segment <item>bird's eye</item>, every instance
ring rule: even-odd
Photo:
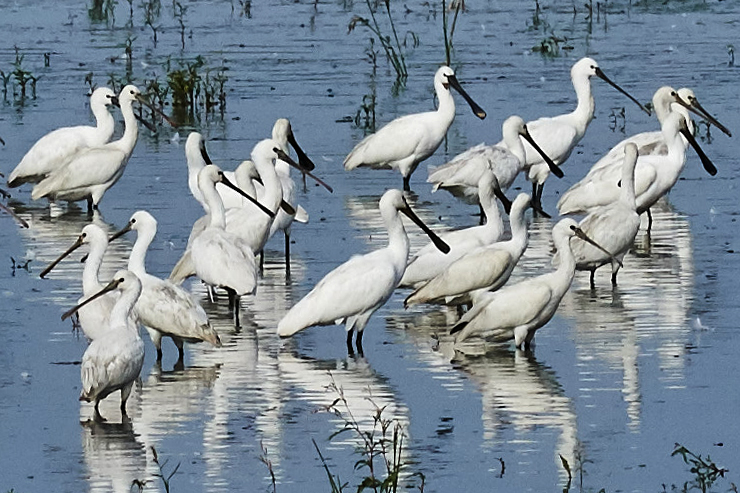
[[[84,238],[82,239],[86,238],[87,234],[86,233],[82,233],[81,236],[81,238]]]
[[[135,224],[136,223],[136,219],[131,219],[130,222],[131,224]]]
[[[118,281],[119,283],[123,283],[125,279],[122,277],[123,278],[119,278]]]

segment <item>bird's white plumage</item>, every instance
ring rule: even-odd
[[[107,87],[96,88],[90,98],[90,107],[96,120],[96,126],[82,126],[66,127],[55,130],[43,136],[29,150],[8,177],[8,185],[13,188],[27,182],[37,183],[71,159],[75,155],[86,148],[102,146],[109,141],[113,134],[115,122],[107,107],[114,104],[115,93]]]
[[[436,276],[413,292],[404,302],[407,306],[419,303],[437,302],[455,304],[467,303],[475,299],[480,292],[496,290],[505,284],[526,247],[528,242],[527,223],[525,213],[530,204],[530,196],[521,192],[513,202],[510,215],[512,238],[505,241],[501,241],[472,250],[450,264]]]
[[[83,271],[83,296],[78,302],[83,301],[104,288],[104,284],[99,281],[99,272],[108,243],[107,233],[100,227],[94,224],[89,224],[83,228],[80,237],[83,244],[89,244],[90,248]],[[84,334],[90,341],[97,338],[108,330],[110,315],[118,297],[118,293],[112,291],[78,310],[79,322]]]
[[[504,342],[514,339],[516,346],[529,345],[534,337],[535,331],[547,323],[556,311],[561,299],[570,287],[575,271],[575,261],[569,243],[575,232],[570,228],[578,226],[574,220],[567,218],[557,223],[553,228],[553,240],[560,255],[560,263],[555,271],[511,285],[507,285],[492,293],[484,293],[479,296],[470,311],[466,313],[452,330],[457,333],[455,342],[460,343],[474,334],[493,341]]]
[[[122,269],[113,276],[120,294],[110,316],[110,327],[106,332],[92,341],[83,355],[81,367],[81,376],[82,388],[80,399],[88,402],[95,401],[95,413],[99,415],[98,406],[100,401],[116,390],[121,390],[121,410],[125,415],[125,404],[135,381],[139,376],[144,361],[144,344],[139,335],[138,328],[131,315],[135,303],[141,292],[141,284],[134,273]]]
[[[579,223],[579,227],[592,239],[612,254],[611,256],[579,238],[571,240],[571,248],[576,261],[576,270],[591,270],[593,286],[593,273],[598,267],[610,263],[612,267],[612,282],[616,285],[616,276],[622,260],[627,252],[632,246],[640,226],[640,219],[636,205],[634,183],[634,174],[638,156],[637,146],[631,142],[624,146],[623,166],[621,182],[621,193],[619,199],[612,203],[594,209]]]
[[[685,112],[674,111],[663,121],[662,134],[668,150],[667,154],[640,155],[637,161],[634,178],[637,209],[639,213],[645,212],[659,199],[669,191],[676,182],[685,165],[687,141],[679,132],[687,116]],[[568,213],[588,211],[594,208],[612,203],[618,199],[621,192],[618,184],[622,176],[622,169],[608,166],[585,178],[571,188],[560,202],[561,213]]]
[[[398,169],[404,178],[404,188],[408,188],[408,179],[419,164],[433,154],[441,143],[454,119],[455,113],[455,105],[449,86],[448,77],[454,77],[454,70],[444,65],[437,70],[434,79],[434,85],[438,101],[438,107],[436,111],[412,114],[400,117],[388,123],[376,132],[364,138],[349,154],[344,161],[344,170],[351,170],[360,167],[368,167],[378,169]]]
[[[355,256],[326,275],[306,296],[293,306],[278,324],[278,336],[288,337],[305,328],[316,325],[326,325],[345,322],[348,333],[357,332],[359,338],[372,314],[388,300],[400,281],[406,267],[409,251],[409,241],[398,211],[410,210],[400,190],[391,189],[384,194],[380,201],[379,209],[388,233],[388,247],[363,255]]]
[[[133,103],[140,98],[140,91],[132,84],[123,88],[119,97],[119,101],[125,124],[124,134],[120,139],[98,147],[87,148],[76,154],[62,166],[53,171],[50,175],[36,185],[32,191],[32,199],[36,200],[45,197],[52,201],[60,200],[72,202],[86,199],[92,207],[96,207],[107,190],[116,183],[123,173],[129,158],[135,146],[138,135],[138,126],[132,107]]]
[[[525,127],[525,122],[521,117],[514,115],[506,119],[502,126],[502,140],[499,144],[493,145],[480,144],[471,148],[456,156],[450,162],[435,168],[430,168],[427,182],[432,183],[432,191],[439,189],[447,190],[455,196],[476,204],[478,200],[478,183],[482,174],[492,171],[498,180],[501,190],[505,191],[509,188],[525,164],[525,154],[523,141],[521,135]]]
[[[449,253],[443,253],[431,242],[420,249],[410,260],[403,275],[400,286],[409,287],[417,287],[440,274],[450,264],[476,248],[493,243],[499,239],[503,233],[504,227],[502,219],[494,193],[494,188],[499,186],[495,175],[489,172],[481,175],[478,188],[479,201],[487,220],[486,224],[458,230],[447,233],[440,237],[451,247]]]
[[[173,340],[182,354],[183,341],[190,342],[206,341],[215,346],[220,346],[220,340],[216,332],[211,326],[206,313],[191,294],[169,280],[163,280],[146,272],[145,262],[147,250],[156,234],[157,222],[147,211],[137,211],[132,215],[126,228],[137,231],[137,239],[129,256],[128,269],[136,274],[142,285],[142,293],[136,304],[135,309],[140,321],[147,329],[157,350],[158,358],[161,358],[161,338],[166,335]]]

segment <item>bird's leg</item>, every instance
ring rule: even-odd
[[[286,280],[290,280],[291,273],[290,264],[290,237],[288,233],[284,233],[285,241],[285,266]]]
[[[354,356],[354,349],[352,341],[353,331],[355,330],[351,329],[347,331],[347,336],[346,341],[348,353],[349,356]]]
[[[264,249],[259,252],[260,259],[259,270],[260,277],[263,277],[264,271],[264,260],[265,256]]]
[[[241,329],[240,320],[240,308],[239,297],[235,292],[233,296],[234,300],[234,314],[235,328],[237,331]]]
[[[156,348],[156,354],[157,352],[156,361],[159,362],[161,364],[162,359],[163,355],[162,351],[161,346],[157,347]]]
[[[184,359],[184,347],[183,349],[184,344],[182,339],[178,338],[173,338],[173,342],[174,342],[178,349],[178,362],[182,362]]]
[[[410,184],[410,176],[404,176],[403,179],[403,191],[411,191]]]
[[[357,332],[356,341],[356,345],[357,351],[359,356],[364,356],[364,352],[362,343],[363,333],[364,335],[364,330],[362,330]]]
[[[591,269],[590,274],[590,286],[591,290],[594,290],[596,286],[595,285],[595,269]]]
[[[651,231],[653,221],[652,216],[650,209],[647,210],[648,220],[648,229],[647,227],[648,235]]]
[[[541,208],[541,204],[539,203],[538,194],[538,188],[536,182],[532,182],[532,204],[538,208]],[[536,214],[536,209],[534,209],[534,213]]]
[[[121,389],[121,399],[120,408],[122,416],[127,416],[126,405],[129,396],[131,392],[133,386],[133,382],[132,382]]]
[[[93,215],[94,206],[93,203],[92,197],[88,197],[87,200],[87,211],[88,215]]]

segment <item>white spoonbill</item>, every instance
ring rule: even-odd
[[[652,99],[653,107],[657,118],[661,126],[672,111],[678,111],[689,121],[688,111],[691,111],[711,124],[716,126],[725,133],[732,135],[729,131],[700,105],[693,91],[687,88],[682,88],[677,91],[668,86],[663,86],[657,90]],[[606,168],[612,168],[621,170],[625,151],[625,145],[631,142],[637,145],[639,156],[656,155],[665,155],[669,151],[661,130],[656,131],[643,132],[622,140],[592,166],[587,175],[587,179],[599,173]],[[562,214],[574,212],[568,210],[570,188],[560,199],[558,203],[558,208]],[[692,134],[694,129],[690,125]]]
[[[440,145],[455,117],[455,104],[449,87],[455,88],[468,103],[475,114],[481,119],[485,118],[486,114],[463,89],[457,80],[454,72],[450,67],[442,66],[437,71],[434,78],[434,86],[439,104],[436,111],[413,114],[397,118],[384,126],[375,133],[364,138],[350,153],[344,160],[345,170],[350,170],[363,166],[378,169],[398,169],[403,177],[403,187],[406,192],[410,190],[409,178],[418,165],[432,155]]]
[[[536,330],[545,325],[552,317],[556,311],[562,298],[570,287],[575,271],[575,260],[571,250],[570,241],[574,236],[591,241],[579,228],[573,219],[565,218],[558,222],[553,228],[552,234],[554,243],[560,255],[560,263],[555,271],[528,279],[512,285],[507,285],[494,292],[480,294],[472,307],[451,330],[451,334],[457,334],[455,342],[459,344],[474,334],[496,342],[506,342],[514,339],[516,347],[529,347],[535,335]]]
[[[513,115],[506,119],[502,125],[502,142],[496,145],[479,144],[454,157],[451,161],[436,168],[430,168],[427,182],[432,183],[432,191],[443,189],[469,203],[476,203],[478,199],[478,182],[483,173],[492,171],[498,181],[502,191],[507,191],[525,164],[526,156],[522,139],[526,140],[541,155],[543,160],[550,166],[553,173],[560,177],[564,174],[541,149],[531,136],[523,119],[519,116]]]
[[[421,303],[439,303],[457,305],[473,302],[478,293],[497,290],[506,283],[528,244],[528,233],[525,213],[531,202],[529,194],[520,193],[512,203],[510,218],[512,235],[511,239],[480,247],[467,253],[447,266],[444,270],[410,294],[404,302],[405,307]]]
[[[113,135],[115,123],[113,117],[107,108],[111,105],[118,105],[118,99],[113,91],[106,87],[100,87],[93,92],[90,98],[90,107],[96,120],[96,126],[82,126],[66,127],[55,130],[41,137],[30,149],[11,173],[7,181],[9,187],[13,188],[28,182],[37,183],[64,164],[71,158],[85,148],[102,146],[108,142]]]
[[[135,101],[143,101],[139,89],[131,84],[122,89],[118,99],[124,119],[125,127],[123,135],[120,139],[101,146],[84,149],[36,185],[32,191],[32,199],[36,200],[45,197],[52,201],[61,200],[69,202],[87,200],[89,213],[96,209],[105,192],[118,181],[122,174],[137,142],[138,132],[138,125],[132,106]]]
[[[411,209],[400,190],[392,189],[385,192],[379,203],[380,212],[388,232],[388,246],[364,255],[354,256],[330,272],[303,298],[291,308],[279,323],[277,332],[280,337],[289,337],[310,326],[346,323],[348,352],[352,353],[352,333],[357,332],[356,343],[358,352],[362,353],[362,338],[364,329],[373,313],[386,303],[402,278],[409,255],[409,241],[399,213],[404,213],[422,229],[442,251],[449,251],[449,247],[432,231],[425,225]]]
[[[110,315],[110,326],[105,332],[91,342],[83,355],[81,367],[82,390],[79,400],[90,402],[94,401],[95,417],[102,420],[99,410],[100,401],[117,390],[121,390],[121,401],[120,408],[122,415],[126,417],[126,403],[134,383],[139,376],[143,365],[144,355],[144,344],[139,334],[138,328],[131,315],[135,304],[141,293],[141,284],[135,274],[126,270],[120,270],[115,275],[112,281],[99,292],[62,315],[63,321],[86,304],[113,290],[118,290],[120,295]]]
[[[685,165],[687,144],[691,144],[699,156],[707,172],[713,175],[718,172],[705,154],[688,129],[686,117],[681,111],[673,111],[665,120],[662,126],[663,138],[669,148],[667,154],[639,156],[635,172],[635,190],[638,213],[649,212],[649,208],[673,187]],[[623,170],[612,167],[607,167],[576,184],[568,191],[567,200],[561,204],[563,211],[588,211],[596,207],[610,204],[619,198],[621,192],[619,185]],[[652,221],[649,214],[649,226]]]
[[[233,312],[236,327],[240,327],[239,316],[239,298],[244,295],[254,293],[257,285],[257,273],[254,254],[249,244],[238,236],[225,230],[226,223],[223,203],[216,189],[216,183],[223,183],[238,190],[224,175],[216,165],[207,165],[199,172],[198,185],[209,210],[209,220],[208,227],[194,239],[192,243],[171,273],[170,280],[177,283],[192,275],[196,275],[208,285],[225,289],[229,295],[229,305]]]
[[[142,293],[135,306],[135,312],[149,334],[157,350],[157,362],[162,360],[161,340],[163,336],[170,337],[178,348],[178,361],[182,361],[184,357],[183,342],[195,343],[206,341],[216,347],[221,347],[220,338],[209,322],[207,314],[190,293],[168,280],[163,280],[146,272],[145,262],[147,250],[157,232],[157,220],[146,211],[137,211],[131,217],[128,223],[114,236],[119,236],[131,230],[137,231],[137,239],[129,256],[128,269],[137,275],[142,285]]]
[[[634,98],[605,75],[595,60],[587,57],[581,59],[572,66],[571,73],[571,80],[577,96],[577,106],[573,112],[553,117],[545,117],[526,123],[530,134],[543,150],[557,165],[561,166],[568,158],[576,146],[584,136],[587,128],[594,116],[595,105],[591,90],[590,80],[592,76],[597,76],[625,95],[634,102],[649,115],[650,111],[645,108]],[[533,193],[532,198],[533,204],[540,206],[544,183],[550,172],[550,167],[542,161],[542,157],[529,144],[524,143],[526,161],[524,168],[528,179],[533,185]]]
[[[607,255],[602,251],[587,242],[576,239],[571,242],[571,249],[576,261],[576,270],[590,270],[590,287],[595,288],[595,271],[601,266],[611,262],[612,270],[612,284],[617,285],[617,274],[624,256],[633,244],[640,226],[640,219],[637,209],[634,184],[635,168],[638,157],[638,147],[633,143],[627,143],[624,147],[623,167],[621,181],[621,192],[618,200],[609,204],[593,209],[584,219],[579,222],[579,228],[589,237],[609,251],[612,255]]]
[[[106,286],[99,279],[99,272],[109,241],[107,234],[101,227],[95,224],[88,224],[82,230],[74,244],[70,247],[40,273],[42,279],[65,258],[84,244],[89,245],[90,249],[86,257],[82,280],[83,296],[77,301],[80,303],[98,292]],[[94,303],[83,306],[77,312],[80,326],[87,339],[91,341],[108,332],[110,315],[116,302],[118,293],[110,292],[98,298]]]
[[[450,246],[449,252],[443,252],[438,249],[434,242],[430,242],[419,250],[409,261],[399,285],[403,287],[417,287],[438,275],[450,264],[471,251],[481,246],[488,245],[498,240],[504,232],[504,227],[501,215],[496,201],[497,197],[502,203],[506,212],[510,211],[511,203],[501,190],[495,175],[489,172],[482,175],[480,179],[478,188],[481,207],[488,221],[483,225],[456,230],[441,235],[442,240]]]

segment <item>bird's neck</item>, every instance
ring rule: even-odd
[[[101,289],[99,278],[99,272],[104,254],[107,247],[107,241],[104,243],[90,243],[90,250],[83,271],[83,293],[88,296],[93,294]]]
[[[593,118],[595,110],[595,103],[592,95],[590,78],[586,77],[580,77],[573,80],[573,86],[575,90],[577,98],[577,107],[571,114],[575,126],[582,137],[587,127]]]
[[[623,166],[623,171],[621,181],[620,201],[624,204],[631,208],[635,208],[636,206],[635,188],[634,179],[634,166]]]
[[[92,108],[93,113],[96,120],[98,130],[102,133],[108,134],[112,134],[114,130],[115,125],[115,121],[107,106],[101,105]]]
[[[126,327],[133,326],[135,329],[137,325],[128,323],[131,313],[135,304],[141,293],[141,286],[139,283],[136,287],[125,289],[121,292],[121,295],[115,304],[110,314],[110,327]]]
[[[141,230],[137,232],[137,239],[133,247],[129,258],[128,269],[140,277],[146,273],[145,263],[147,251],[155,235],[155,231],[149,230]]]
[[[209,213],[209,227],[215,227],[220,229],[224,229],[226,224],[225,217],[225,211],[223,203],[216,189],[214,184],[209,183],[206,187],[202,187],[201,190],[204,200],[207,205]]]
[[[570,237],[564,237],[556,245],[559,256],[559,264],[554,272],[551,274],[555,281],[556,288],[559,290],[565,291],[569,288],[575,273],[576,262],[570,244]]]
[[[132,104],[130,101],[122,104],[121,109],[124,119],[124,133],[120,140],[118,141],[119,145],[125,152],[130,153],[133,149],[136,143],[138,136],[138,123],[135,116]]]

